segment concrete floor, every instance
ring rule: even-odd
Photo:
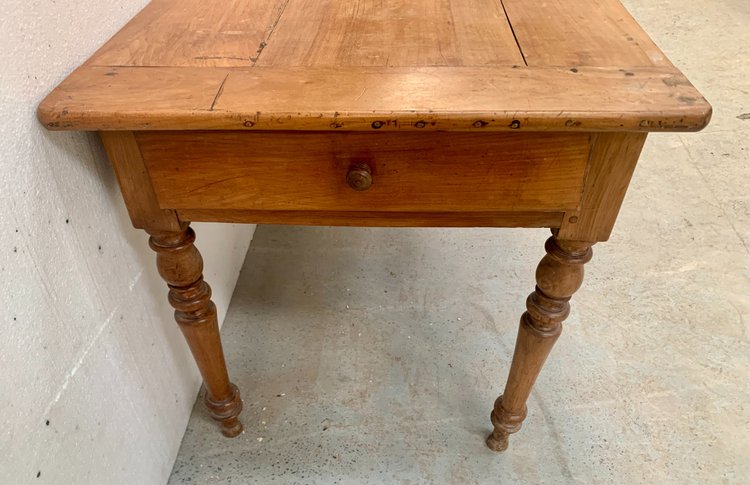
[[[259,227],[245,263],[223,331],[230,372],[244,394],[246,432],[235,440],[223,439],[200,405],[193,414],[169,483],[351,484],[594,483],[747,483],[750,478],[750,173],[748,144],[750,137],[750,3],[745,0],[681,1],[626,0],[626,5],[716,107],[713,124],[701,134],[651,136],[611,241],[596,246],[583,287],[573,299],[573,313],[530,398],[528,420],[505,454],[492,454],[484,446],[492,403],[504,384],[518,324],[547,232],[542,230],[422,230]]]

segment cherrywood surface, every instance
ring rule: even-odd
[[[490,211],[474,212],[467,211],[453,212],[389,212],[367,211],[305,211],[231,210],[180,209],[176,211],[181,220],[201,222],[223,222],[265,224],[284,224],[326,226],[393,227],[499,227],[556,228],[560,227],[564,213],[560,212],[494,212]]]
[[[527,412],[526,402],[533,386],[554,344],[562,330],[562,323],[570,313],[569,299],[582,284],[584,274],[583,265],[592,258],[591,242],[572,242],[558,239],[557,231],[553,231],[554,236],[546,241],[545,248],[547,253],[538,266],[536,273],[536,288],[526,301],[527,311],[522,315],[512,363],[504,393],[496,401],[490,417],[495,429],[487,439],[487,444],[493,451],[503,451],[508,447],[508,435],[516,432],[520,429]]]
[[[43,101],[38,110],[40,121],[50,130],[233,130],[436,131],[698,131],[710,120],[711,108],[680,73],[664,68],[590,68],[434,67],[376,69],[371,67],[343,68],[255,68],[251,69],[95,67],[85,66],[80,68]]]
[[[710,119],[711,107],[677,69],[671,65],[617,0],[522,1],[518,0],[272,0],[156,0],[45,99],[39,109],[39,119],[50,129],[97,130],[211,129],[290,130],[372,130],[375,123],[388,130],[671,131],[699,131]]]
[[[211,288],[202,278],[203,262],[200,254],[194,245],[195,235],[193,230],[183,223],[179,231],[167,232],[147,230],[151,235],[149,242],[150,246],[157,254],[157,267],[161,276],[169,285],[169,302],[175,309],[175,318],[186,339],[203,378],[206,390],[205,402],[212,417],[220,423],[222,432],[226,437],[234,437],[240,434],[243,428],[238,418],[242,408],[242,403],[238,389],[229,380],[220,338],[215,304],[211,300]]]
[[[181,230],[181,225],[174,210],[160,208],[151,180],[146,168],[139,148],[132,132],[100,132],[100,137],[117,176],[122,194],[133,225],[137,228],[144,229],[175,232]]]
[[[88,65],[111,66],[205,66],[209,67],[290,66],[431,66],[524,65],[524,59],[532,66],[610,66],[627,67],[661,65],[670,66],[669,62],[617,0],[410,0],[179,0],[154,0],[88,61]]]
[[[640,66],[673,66],[650,38],[638,25],[618,0],[548,0],[540,1],[518,0],[501,0],[512,22],[512,26],[528,66],[618,66],[622,68],[630,68]]]
[[[523,59],[499,0],[358,0],[354,1],[330,0],[293,0],[288,2],[274,29],[273,34],[255,66],[308,66],[312,67],[333,66],[339,67],[368,66],[392,67],[437,66],[522,65]],[[300,42],[300,38],[314,41]]]
[[[559,237],[569,240],[605,241],[609,238],[646,138],[646,134],[636,133],[600,133],[595,136],[593,140],[582,197],[577,210],[567,212],[560,228]]]
[[[199,132],[139,132],[136,136],[161,207],[181,209],[208,209],[444,212],[449,211],[561,211],[578,207],[591,138],[585,134],[529,134],[517,133],[492,136],[468,133],[377,134],[357,133],[285,133]],[[353,190],[346,181],[351,166],[365,162],[372,170],[372,185],[366,191]]]
[[[240,67],[252,65],[263,48],[288,0],[153,0],[114,37],[87,61],[87,65],[121,66]]]

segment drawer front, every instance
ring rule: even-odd
[[[161,207],[172,209],[391,211],[431,212],[438,211],[556,211],[575,209],[579,205],[590,144],[590,135],[571,133],[502,133],[498,134],[452,133],[349,133],[294,132],[258,133],[213,131],[209,132],[139,132],[136,136]]]

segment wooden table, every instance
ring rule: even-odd
[[[700,131],[710,119],[711,107],[615,0],[155,0],[52,92],[38,108],[39,120],[50,130],[97,130],[114,167],[134,226],[148,232],[160,273],[169,285],[169,300],[205,381],[207,407],[227,437],[240,434],[241,395],[228,376],[209,287],[202,279],[202,259],[194,244],[191,221],[327,225],[422,227],[547,227],[553,230],[536,273],[537,287],[527,301],[504,394],[495,401],[488,447],[499,452],[507,447],[509,434],[518,431],[526,414],[526,400],[569,311],[569,299],[583,281],[583,265],[592,258],[592,244],[608,239],[648,131]]]

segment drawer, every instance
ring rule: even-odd
[[[424,212],[447,211],[560,211],[575,209],[579,205],[590,144],[590,135],[577,133],[375,133],[265,132],[138,132],[136,137],[161,207],[173,209],[336,211]]]

